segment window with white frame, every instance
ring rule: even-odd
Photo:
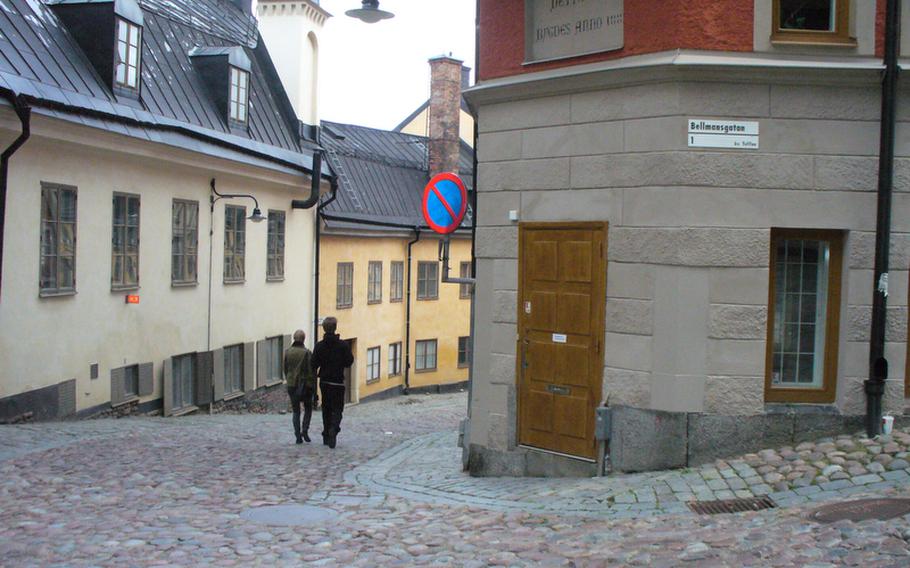
[[[117,17],[117,48],[115,66],[115,83],[119,87],[135,91],[139,90],[141,49],[141,27]]]
[[[239,206],[225,205],[224,251],[224,282],[243,282],[245,277],[245,226],[246,222],[245,207]]]
[[[173,357],[171,362],[172,366],[172,379],[173,383],[172,394],[172,410],[177,411],[194,405],[194,398],[193,394],[195,382],[196,364],[196,354],[188,354]]]
[[[380,360],[381,354],[379,346],[367,349],[367,383],[379,380],[380,376]]]
[[[390,267],[390,302],[401,302],[403,297],[404,262],[400,261],[392,261]]]
[[[368,303],[380,303],[382,300],[382,261],[370,261],[368,265]]]
[[[113,197],[112,232],[111,286],[113,290],[133,289],[139,286],[139,236],[140,214],[140,196],[115,193]]]
[[[267,375],[263,384],[269,384],[283,380],[282,368],[283,356],[283,338],[279,336],[268,338],[267,354],[268,360],[266,367]]]
[[[52,184],[42,184],[41,205],[41,230],[39,287],[41,295],[52,295],[74,293],[76,284],[76,250],[77,188]]]
[[[172,284],[176,285],[197,284],[198,227],[198,213],[199,205],[197,201],[174,199],[172,205],[172,229],[171,278]]]
[[[244,124],[247,123],[249,99],[248,101],[249,85],[249,72],[245,71],[231,65],[230,70],[230,97],[229,101],[230,109],[230,119]]]
[[[420,261],[418,264],[418,291],[417,296],[418,300],[433,300],[438,299],[438,262],[434,261]]]
[[[460,262],[460,278],[471,278],[471,262]],[[471,285],[463,283],[459,285],[459,297],[462,299],[471,298]]]
[[[267,280],[275,281],[284,279],[285,259],[285,227],[286,215],[284,211],[269,210],[268,217],[267,256]]]
[[[416,341],[415,368],[418,371],[422,371],[435,370],[437,366],[437,339],[430,340],[420,340]]]
[[[402,345],[401,341],[389,345],[388,350],[388,376],[396,376],[401,374],[401,367]]]
[[[336,297],[336,308],[348,308],[352,306],[353,302],[353,272],[354,268],[353,263],[337,263],[337,270]]]

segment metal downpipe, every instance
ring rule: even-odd
[[[7,196],[9,161],[13,154],[19,150],[30,137],[30,127],[31,107],[20,97],[5,92],[1,94],[11,102],[22,126],[21,134],[0,154],[0,286],[2,286],[3,258],[5,222],[5,212]]]
[[[412,249],[413,245],[419,242],[421,233],[419,227],[414,227],[415,239],[408,242],[408,252],[407,261],[408,265],[407,276],[406,309],[406,327],[405,356],[404,383],[404,394],[409,394],[410,382],[409,383],[410,373],[410,333],[411,327],[410,323],[412,286],[411,282],[412,270]]]

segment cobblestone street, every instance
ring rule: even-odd
[[[466,406],[464,393],[389,399],[347,408],[337,450],[330,450],[319,443],[294,445],[287,414],[198,415],[176,419],[134,418],[0,427],[0,563],[4,566],[297,565],[334,566],[542,566],[636,565],[761,566],[830,565],[907,566],[910,562],[910,516],[884,521],[817,523],[806,517],[818,504],[868,496],[910,496],[910,481],[902,462],[910,437],[896,435],[892,446],[844,438],[766,452],[690,470],[627,475],[596,479],[473,479],[461,472],[455,431]],[[338,512],[326,522],[307,526],[270,526],[247,520],[240,514],[251,508],[294,503],[321,506]],[[768,493],[780,507],[762,512],[710,516],[691,513],[684,501],[718,499]],[[318,414],[310,431],[318,439]]]

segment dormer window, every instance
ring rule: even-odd
[[[229,104],[230,120],[246,124],[248,112],[249,72],[245,71],[230,65],[230,93]]]
[[[141,44],[141,28],[125,19],[117,18],[117,46],[115,66],[115,82],[117,86],[135,91],[139,91],[139,79]]]

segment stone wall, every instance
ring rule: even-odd
[[[862,381],[868,371],[868,331],[871,306],[879,125],[879,89],[875,73],[842,74],[836,85],[808,71],[729,69],[723,74],[681,69],[675,79],[564,94],[570,88],[552,82],[513,89],[503,102],[472,101],[479,108],[476,342],[470,443],[505,452],[517,446],[515,374],[517,328],[518,224],[509,221],[508,212],[517,209],[522,222],[608,220],[609,230],[604,374],[604,399],[639,408],[733,416],[760,416],[765,414],[764,389],[771,228],[825,228],[846,230],[835,412],[854,415],[863,412]],[[903,93],[897,145],[887,347],[891,373],[884,407],[891,413],[902,413],[907,330],[908,269],[910,249],[910,97]],[[760,122],[760,150],[731,151],[686,147],[686,118],[752,120]]]

